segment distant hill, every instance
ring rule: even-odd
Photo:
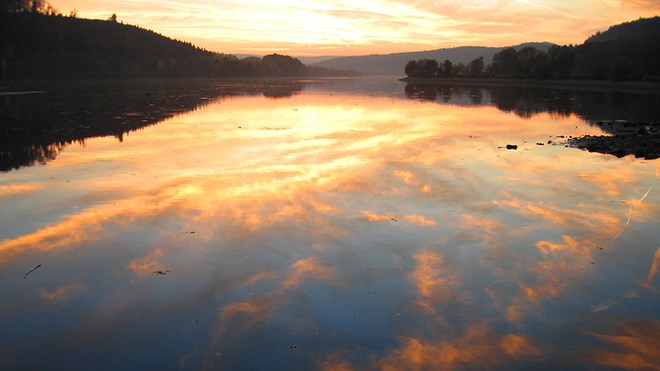
[[[384,55],[374,55],[341,57],[329,59],[312,65],[336,69],[352,69],[366,75],[403,75],[405,64],[411,60],[426,59],[434,59],[441,62],[447,59],[456,64],[461,63],[466,64],[475,59],[483,56],[485,61],[490,62],[495,54],[505,49],[504,47],[475,47],[466,46],[462,47],[449,48],[426,51],[388,54]],[[517,50],[531,46],[537,49],[547,51],[553,44],[545,42],[540,43],[527,43],[518,45],[513,47]]]
[[[660,40],[660,16],[656,16],[652,18],[641,18],[637,20],[616,25],[603,32],[598,32],[587,39],[585,43],[603,42],[616,41],[635,40],[642,38]]]

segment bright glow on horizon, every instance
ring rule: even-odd
[[[325,0],[312,2],[300,0],[282,0],[274,2],[251,0],[111,0],[51,0],[52,5],[66,15],[75,8],[81,18],[106,19],[113,13],[117,14],[119,21],[147,28],[169,37],[189,42],[213,51],[235,54],[267,54],[275,52],[298,56],[375,54],[425,50],[461,46],[507,46],[521,43],[546,41],[561,44],[579,44],[592,34],[609,26],[643,17],[650,17],[660,13],[660,2],[653,0],[576,0],[569,3],[557,0],[421,0],[413,1],[391,0],[372,0],[357,2],[345,0]]]

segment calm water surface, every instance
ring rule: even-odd
[[[660,119],[642,109],[657,97],[613,96],[596,93],[454,88],[430,90],[390,80],[259,84],[234,82],[170,88],[159,85],[99,88],[90,85],[23,95],[5,93],[0,202],[0,368],[9,369],[597,369],[608,367],[655,368],[660,364],[660,304],[657,273],[660,266],[660,161],[616,157],[566,148],[561,143],[570,136],[604,133],[594,120]],[[615,110],[621,99],[633,105]]]

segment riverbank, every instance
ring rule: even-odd
[[[450,78],[413,78],[407,77],[399,80],[409,83],[420,84],[445,85],[480,86],[506,86],[525,87],[548,88],[599,91],[608,91],[660,93],[660,82],[634,81],[624,81],[588,80],[542,80],[498,78],[462,78],[458,77]]]

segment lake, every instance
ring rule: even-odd
[[[284,81],[180,81],[29,83],[0,89],[0,365],[2,369],[550,369],[654,368],[660,364],[660,304],[657,274],[660,264],[660,161],[593,153],[565,146],[567,139],[588,135],[611,135],[626,122],[660,122],[660,97],[654,94],[510,87],[408,85],[393,78]]]

